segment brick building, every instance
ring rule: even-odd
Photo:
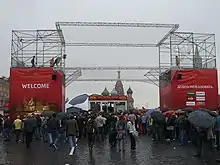
[[[9,102],[9,79],[5,77],[0,77],[0,106],[1,108],[4,104]]]

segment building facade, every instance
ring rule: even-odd
[[[8,103],[9,101],[9,79],[5,77],[0,77],[0,107],[3,107],[3,105]]]

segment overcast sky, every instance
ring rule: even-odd
[[[54,24],[58,21],[103,21],[126,22],[139,22],[162,23],[175,23],[180,24],[180,31],[186,31],[212,33],[216,33],[217,58],[218,68],[220,64],[218,52],[220,45],[220,21],[218,20],[220,1],[218,0],[135,0],[53,0],[1,0],[0,11],[0,53],[2,62],[0,66],[0,75],[9,76],[10,58],[11,36],[12,29],[51,29],[55,28]],[[123,48],[74,48],[67,49],[68,59],[67,66],[121,66],[158,66],[158,55],[156,49],[134,48],[125,49]],[[161,38],[164,32],[157,29],[146,31],[136,29],[136,31],[130,31],[110,29],[102,29],[98,31],[92,28],[83,30],[71,28],[63,31],[66,38],[74,41],[121,42],[154,42]],[[143,83],[126,83],[123,84],[126,91],[130,85],[134,92],[135,106],[145,106],[154,107],[158,106],[158,89],[156,86]],[[82,93],[101,93],[105,86],[111,91],[115,83],[74,82],[68,88],[68,97],[72,97]],[[84,78],[117,78],[116,72],[106,73],[108,72],[84,72]],[[140,72],[122,72],[123,78],[140,78],[145,73]]]

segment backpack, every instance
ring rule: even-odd
[[[94,120],[90,119],[87,124],[87,133],[91,134],[95,133],[94,122]]]
[[[112,133],[116,132],[116,122],[112,121],[110,124],[109,131],[110,129],[110,133]]]

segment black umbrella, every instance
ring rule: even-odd
[[[151,114],[151,118],[156,122],[160,122],[160,123],[165,121],[165,116],[159,111],[153,111]]]
[[[46,110],[47,111],[43,111],[42,114],[43,116],[48,117],[52,117],[52,116],[55,112],[54,111]]]
[[[194,109],[189,107],[184,108],[182,110],[186,112],[190,112],[194,111]]]
[[[76,107],[72,106],[72,107],[67,108],[67,113],[79,113],[83,110],[80,108]]]
[[[57,118],[61,120],[67,118],[67,113],[63,112],[61,112],[57,114]]]
[[[199,110],[195,111],[189,114],[188,118],[189,122],[195,126],[202,128],[209,128],[214,126],[216,121],[216,118],[210,115],[209,113],[205,111],[204,111]]]
[[[87,100],[88,96],[87,94],[84,94],[80,95],[76,97],[71,100],[70,100],[69,104],[74,105],[72,106],[76,105],[81,104],[85,102]]]
[[[210,114],[211,116],[216,117],[218,116],[218,114],[208,109],[204,108],[199,108],[198,110],[204,111]]]

